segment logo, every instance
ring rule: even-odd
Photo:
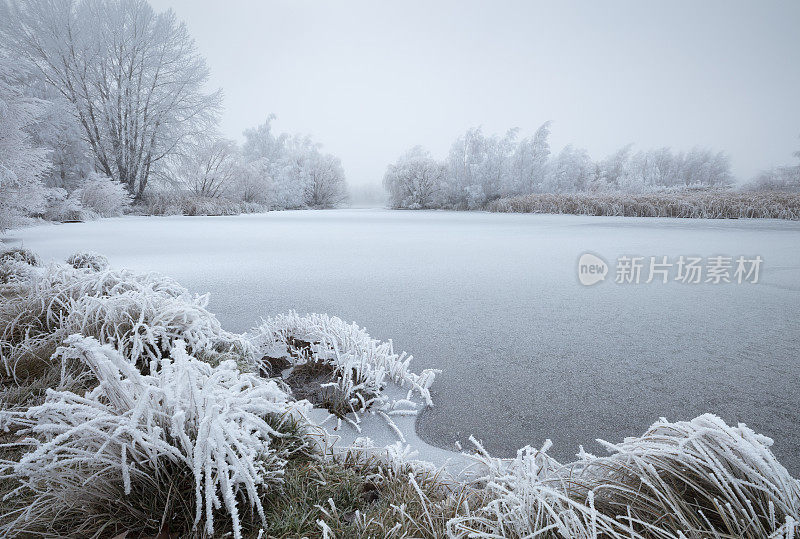
[[[591,253],[583,253],[578,260],[578,278],[581,284],[585,286],[590,286],[604,280],[608,272],[608,265],[605,260]]]

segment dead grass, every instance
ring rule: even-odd
[[[500,199],[490,203],[486,209],[494,212],[566,214],[605,216],[657,217],[728,219],[749,218],[766,218],[800,220],[800,193],[770,192],[746,192],[710,190],[706,191],[686,191],[643,194],[614,193],[546,194],[534,194]]]
[[[305,399],[316,406],[324,408],[337,417],[343,418],[353,411],[354,403],[369,403],[379,395],[363,387],[359,387],[353,391],[353,395],[343,395],[339,387],[343,375],[330,362],[311,360],[295,366],[285,381],[290,388],[293,396],[298,400]],[[357,374],[353,373],[352,377],[357,380]]]
[[[294,461],[287,466],[282,490],[269,498],[265,504],[269,525],[264,531],[267,538],[324,537],[323,526],[328,528],[329,537],[355,538],[404,537],[440,538],[446,536],[446,522],[461,511],[463,502],[468,499],[477,500],[477,493],[466,487],[442,481],[437,475],[413,470],[406,466],[394,471],[376,459],[364,459],[349,453],[321,461]],[[253,530],[252,539],[258,537],[258,530]]]

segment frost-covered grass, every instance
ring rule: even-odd
[[[497,212],[568,214],[606,216],[662,217],[725,219],[748,218],[770,218],[796,220],[800,219],[800,194],[784,192],[741,192],[722,190],[688,191],[668,191],[644,194],[616,193],[574,194],[534,194],[500,199],[489,203],[488,210]]]
[[[68,265],[69,265],[76,269],[86,268],[96,272],[108,269],[109,265],[109,261],[104,255],[91,251],[79,251],[70,256],[66,261]]]
[[[253,367],[256,347],[244,336],[223,332],[214,316],[205,309],[205,298],[193,296],[175,282],[161,276],[108,269],[104,256],[81,252],[69,258],[69,265],[31,266],[39,260],[22,251],[8,254],[20,286],[0,301],[3,375],[0,385],[0,495],[0,535],[102,537],[125,531],[154,535],[167,529],[171,533],[214,536],[230,532],[236,537],[257,536],[261,529],[298,527],[315,536],[323,532],[317,521],[274,520],[275,516],[295,509],[286,505],[286,495],[303,474],[298,471],[287,485],[284,480],[285,471],[313,467],[336,479],[337,461],[321,452],[326,445],[306,419],[308,402],[295,402],[283,380],[261,377]],[[356,331],[342,353],[351,354],[358,346],[363,359],[372,358],[371,379],[383,380],[376,357],[392,368],[390,379],[403,380],[427,395],[426,380],[408,371],[408,360]],[[404,477],[385,475],[376,464],[370,473],[347,471],[364,482],[390,481],[410,485]],[[322,333],[340,339],[352,331],[337,319],[329,319]],[[350,520],[350,512],[335,528],[359,526],[374,531],[373,518]],[[336,505],[307,495],[306,500],[321,507],[320,516],[336,514]],[[401,502],[392,519],[407,520],[406,502]],[[345,492],[347,483],[330,485],[329,491]],[[385,506],[377,519],[381,525],[386,521]],[[395,528],[410,530],[409,520]],[[402,489],[382,486],[398,495]],[[373,500],[360,500],[363,509]]]
[[[447,521],[461,512],[465,499],[479,500],[478,493],[468,487],[444,480],[435,474],[419,471],[408,465],[402,465],[394,468],[377,458],[365,458],[357,452],[338,455],[321,461],[293,460],[286,466],[281,490],[266,498],[265,505],[268,523],[264,537],[392,538],[412,537],[445,538]]]
[[[246,336],[224,332],[201,298],[165,277],[104,268],[99,255],[75,255],[74,265],[33,266],[37,258],[22,252],[8,256],[18,286],[0,297],[3,375],[0,379],[0,536],[89,537],[157,535],[260,537],[559,537],[566,538],[795,537],[800,519],[800,485],[770,452],[772,441],[742,425],[730,426],[709,413],[688,422],[657,421],[644,435],[605,446],[610,455],[596,457],[582,452],[577,461],[562,465],[542,450],[522,448],[515,459],[494,459],[478,443],[474,479],[457,480],[437,474],[432,466],[414,462],[404,443],[377,449],[362,438],[346,453],[332,454],[318,428],[308,422],[309,402],[297,401],[268,358],[288,360],[289,370],[311,364],[326,365],[333,398],[320,404],[338,411],[355,425],[363,413],[417,413],[411,397],[430,405],[433,371],[411,372],[409,355],[395,353],[391,343],[374,340],[359,326],[325,315],[282,315],[270,318]],[[408,389],[407,398],[390,402],[382,393],[390,382]]]
[[[175,531],[203,530],[210,535],[214,533],[214,514],[222,508],[229,518],[235,537],[241,537],[241,514],[249,511],[266,524],[261,494],[280,482],[285,462],[270,446],[271,438],[285,435],[271,425],[268,418],[281,418],[304,412],[302,403],[297,407],[275,381],[239,371],[234,361],[226,361],[215,367],[189,356],[180,340],[152,374],[146,375],[110,345],[100,345],[95,339],[72,335],[55,354],[63,363],[69,360],[83,362],[97,381],[97,387],[82,395],[67,391],[48,391],[44,402],[11,419],[23,428],[16,433],[29,436],[19,443],[28,449],[21,459],[6,470],[22,484],[9,495],[13,503],[16,494],[24,503],[13,511],[4,531],[6,536],[37,532],[45,522],[53,522],[51,530],[58,533],[72,533],[86,525],[93,534],[98,531],[97,517],[114,523],[121,512],[132,521],[124,523],[130,529],[137,525],[158,530],[165,524]],[[133,495],[162,497],[163,514],[137,514]],[[178,489],[193,490],[194,497],[176,496],[172,503],[184,505],[175,511],[168,496],[175,481],[187,483]],[[67,528],[59,529],[60,522],[74,523]],[[186,510],[194,516],[187,521]]]
[[[13,299],[0,304],[0,365],[7,375],[17,376],[18,359],[32,355],[48,357],[62,340],[72,334],[96,337],[101,343],[112,343],[132,360],[150,366],[168,354],[176,340],[183,340],[191,353],[221,355],[237,350],[246,355],[251,348],[248,342],[239,336],[224,331],[215,316],[206,310],[208,298],[191,294],[176,282],[155,273],[144,274],[106,268],[104,260],[96,255],[79,253],[70,258],[72,266],[53,264],[36,271],[18,266],[18,283],[24,283]]]
[[[244,213],[257,213],[267,211],[271,209],[269,205],[252,202],[234,200],[224,197],[203,197],[187,191],[172,190],[174,191],[156,191],[147,193],[144,198],[133,209],[134,213],[159,216],[172,215],[199,216],[223,216],[238,215]]]
[[[295,370],[308,365],[325,365],[330,367],[328,379],[324,381],[319,394],[319,404],[343,419],[352,413],[358,421],[358,415],[370,408],[375,408],[385,412],[394,407],[383,397],[382,392],[389,381],[408,388],[407,402],[414,409],[411,399],[415,394],[427,405],[432,405],[429,389],[438,371],[427,369],[418,375],[410,370],[412,356],[394,353],[392,341],[382,342],[371,338],[367,332],[354,323],[349,324],[338,318],[322,314],[299,315],[294,312],[265,319],[261,325],[250,332],[248,336],[262,358],[284,358]]]
[[[41,262],[38,256],[34,253],[28,250],[21,248],[15,248],[0,252],[0,293],[8,294],[18,287],[29,281],[33,268],[41,266]]]
[[[626,537],[670,538],[679,537],[793,537],[800,528],[800,485],[775,458],[769,450],[772,440],[755,433],[744,425],[731,427],[715,416],[706,414],[691,421],[671,423],[663,419],[652,425],[644,435],[618,444],[605,444],[611,455],[600,457],[582,453],[577,461],[562,466],[546,454],[549,443],[539,451],[526,446],[511,460],[492,459],[477,442],[488,503],[471,514],[455,518],[448,523],[449,532],[456,537],[529,537],[538,534],[563,538]]]

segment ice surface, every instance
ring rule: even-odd
[[[774,451],[791,472],[800,476],[800,439],[796,435],[800,411],[800,222],[747,220],[731,221],[371,210],[281,212],[233,217],[132,217],[19,230],[9,234],[44,257],[63,259],[75,251],[89,249],[105,254],[114,266],[164,272],[197,293],[211,291],[210,308],[229,331],[244,331],[256,325],[260,317],[288,311],[329,313],[365,326],[373,338],[394,340],[396,350],[414,354],[414,369],[438,368],[444,371],[431,389],[435,406],[424,413],[417,424],[422,439],[449,449],[475,435],[494,456],[512,456],[521,445],[540,446],[547,437],[553,440],[552,456],[567,462],[583,443],[590,452],[603,453],[594,438],[618,441],[641,433],[659,417],[685,421],[705,412],[717,413],[731,425],[740,421],[775,439]],[[616,284],[607,281],[587,289],[576,280],[576,259],[587,250],[612,261],[619,255],[664,256],[762,255],[764,263],[759,285]]]
[[[328,434],[326,443],[335,451],[344,451],[359,445],[359,439],[369,438],[374,448],[366,453],[385,458],[387,447],[398,446],[413,453],[408,460],[434,465],[433,469],[441,469],[455,477],[462,477],[474,474],[476,461],[466,454],[453,447],[449,449],[431,445],[419,437],[415,427],[416,415],[393,415],[388,417],[379,413],[367,412],[361,416],[357,429],[347,422],[340,421],[326,410],[319,408],[313,408],[308,415],[311,421],[322,426]],[[388,399],[395,401],[406,398],[407,390],[391,382],[384,391]],[[419,399],[414,399],[417,403],[422,404]]]

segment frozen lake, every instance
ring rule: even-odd
[[[660,416],[679,421],[710,411],[730,422],[742,422],[775,439],[774,451],[796,476],[800,475],[800,388],[800,223],[773,221],[722,221],[372,210],[287,211],[234,217],[130,217],[79,224],[43,226],[12,232],[12,236],[45,257],[62,259],[81,247],[105,253],[114,265],[166,273],[196,292],[211,292],[211,308],[229,330],[245,331],[262,317],[292,309],[302,312],[327,312],[366,327],[375,338],[393,339],[396,348],[414,354],[416,368],[435,367],[444,371],[432,389],[436,406],[421,417],[417,429],[426,441],[449,448],[473,434],[498,456],[511,456],[518,447],[554,440],[553,456],[568,460],[582,443],[590,453],[602,451],[593,441],[598,437],[613,441],[642,432]],[[614,284],[613,264],[619,255],[656,256],[760,256],[764,259],[759,284]],[[577,258],[586,250],[599,254],[613,265],[606,281],[586,288],[576,280]]]

